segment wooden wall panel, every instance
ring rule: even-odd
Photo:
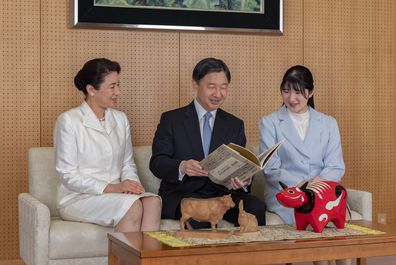
[[[263,35],[207,34],[203,36],[202,33],[181,33],[180,42],[180,87],[181,91],[180,96],[182,105],[189,103],[194,95],[191,87],[192,71],[196,63],[204,57],[214,57],[222,59],[229,66],[232,76],[229,94],[224,104],[223,108],[244,120],[248,142],[254,144],[259,143],[258,130],[258,122],[260,117],[268,114],[278,109],[282,103],[279,92],[279,85],[285,70],[291,65],[303,62],[303,16],[303,1],[285,1],[285,34],[281,36]]]
[[[71,1],[58,1],[42,0],[42,18],[41,22],[42,34],[41,42],[42,60],[42,69],[41,73],[42,85],[42,112],[41,119],[42,127],[41,134],[43,146],[52,146],[52,133],[55,120],[58,115],[68,109],[80,105],[84,95],[74,87],[73,80],[74,76],[87,60],[97,57],[106,57],[119,62],[122,68],[120,77],[121,83],[121,95],[119,99],[118,109],[125,111],[131,121],[133,143],[136,145],[151,144],[155,129],[161,113],[165,110],[175,108],[179,105],[179,71],[178,59],[179,47],[179,35],[175,32],[152,32],[121,30],[86,30],[70,28],[68,21],[70,15]]]
[[[229,65],[232,73],[231,91],[224,108],[245,120],[247,134],[249,143],[258,143],[258,122],[260,117],[276,110],[280,105],[279,84],[284,72],[289,66],[302,63],[311,68],[315,76],[316,93],[315,98],[318,109],[337,118],[341,131],[347,170],[344,182],[347,186],[372,191],[374,196],[374,213],[387,213],[388,222],[396,222],[394,205],[396,184],[394,176],[395,168],[392,159],[395,155],[395,131],[396,117],[394,104],[396,77],[395,37],[396,31],[396,4],[393,0],[375,1],[329,1],[303,0],[284,1],[285,32],[283,36],[245,34],[193,33],[168,31],[104,30],[90,30],[74,29],[70,27],[70,1],[36,0],[32,1],[4,0],[0,3],[1,20],[0,71],[1,75],[0,152],[0,212],[0,260],[18,259],[17,194],[28,190],[26,150],[31,146],[52,146],[52,132],[55,118],[62,112],[81,103],[82,95],[74,88],[73,77],[86,60],[96,57],[106,57],[119,61],[122,67],[121,79],[122,93],[119,102],[119,109],[127,113],[132,125],[134,145],[150,144],[161,112],[187,104],[192,99],[191,80],[192,69],[199,59],[210,56],[221,58]]]
[[[17,196],[21,191],[26,191],[28,186],[27,171],[27,159],[26,152],[29,146],[39,146],[40,127],[40,81],[39,77],[40,61],[40,43],[39,39],[40,31],[39,22],[40,18],[39,7],[39,1],[3,0],[0,6],[0,40],[0,68],[1,84],[0,89],[1,93],[0,100],[0,180],[0,259],[18,258],[18,219]]]
[[[395,21],[396,1],[324,1],[306,0],[304,12],[304,62],[314,71],[316,91],[315,97],[318,109],[332,115],[337,118],[341,130],[343,147],[346,164],[346,174],[343,182],[350,187],[371,191],[374,197],[373,212],[374,221],[378,213],[387,213],[388,222],[396,222],[394,203],[396,199],[395,191],[396,183],[394,176],[396,167],[394,161],[396,144],[395,131],[395,114],[396,108],[394,103],[396,78],[396,25]]]

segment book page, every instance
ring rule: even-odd
[[[252,162],[239,154],[238,152],[223,144],[209,155],[209,156],[200,162],[200,164],[205,170],[209,172],[209,178],[214,182],[226,186],[228,185],[232,177],[238,177],[241,181],[252,176],[261,169],[256,165]]]
[[[281,141],[279,142],[273,146],[266,150],[262,153],[259,156],[260,164],[262,168],[264,168],[270,159],[273,155],[279,148],[283,143],[283,141]]]
[[[225,183],[223,182],[228,182],[228,176],[232,175],[232,174],[244,165],[245,163],[238,160],[231,156],[220,163],[215,169],[210,171],[210,173],[215,180],[219,182],[218,184]]]
[[[254,163],[258,166],[262,166],[261,165],[259,158],[252,152],[246,148],[233,143],[231,143],[227,145],[229,146],[229,147],[236,151],[241,155]]]

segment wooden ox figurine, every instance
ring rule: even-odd
[[[294,208],[294,212],[297,230],[304,230],[309,223],[315,232],[321,233],[328,222],[332,221],[335,226],[340,229],[344,228],[345,223],[347,199],[347,194],[346,189],[336,182],[330,181],[320,181],[316,182],[306,182],[300,187],[288,187],[280,181],[283,190],[276,195],[277,200],[286,207]]]
[[[230,194],[224,196],[205,199],[197,198],[186,198],[182,199],[181,204],[181,210],[180,229],[184,232],[185,224],[191,218],[197,221],[202,222],[210,222],[212,231],[215,231],[217,223],[222,219],[226,211],[235,206],[235,204],[232,199]]]

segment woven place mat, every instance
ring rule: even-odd
[[[148,232],[143,232],[146,234],[158,240],[167,245],[174,247],[196,246],[201,245],[207,245],[220,244],[235,243],[248,242],[269,241],[291,240],[300,239],[308,239],[326,237],[353,236],[376,234],[383,234],[384,232],[352,224],[345,224],[345,229],[337,229],[329,223],[329,227],[326,227],[322,233],[315,233],[309,225],[307,230],[296,230],[293,225],[271,225],[258,227],[258,233],[249,237],[244,236],[232,235],[226,239],[187,238],[178,238],[175,236],[177,231],[173,230],[168,231]],[[219,229],[219,231],[238,231],[240,228],[229,228],[227,229]]]

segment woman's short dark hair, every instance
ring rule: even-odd
[[[88,93],[86,89],[86,85],[91,85],[97,90],[99,89],[100,85],[104,80],[104,77],[111,72],[116,72],[120,74],[121,68],[118,62],[114,61],[104,58],[97,58],[86,62],[82,68],[77,74],[74,79],[74,83],[76,87],[86,95]]]
[[[280,87],[281,91],[283,89],[291,88],[302,93],[302,94],[306,96],[305,91],[306,88],[311,94],[314,88],[314,84],[313,76],[311,72],[307,67],[300,65],[295,65],[287,70],[283,77]],[[308,105],[314,108],[314,104],[313,95],[308,99]]]
[[[214,72],[224,72],[229,83],[231,80],[231,74],[227,66],[222,60],[214,58],[205,58],[198,62],[193,71],[192,76],[193,80],[198,84],[200,80],[206,76],[208,74]]]

